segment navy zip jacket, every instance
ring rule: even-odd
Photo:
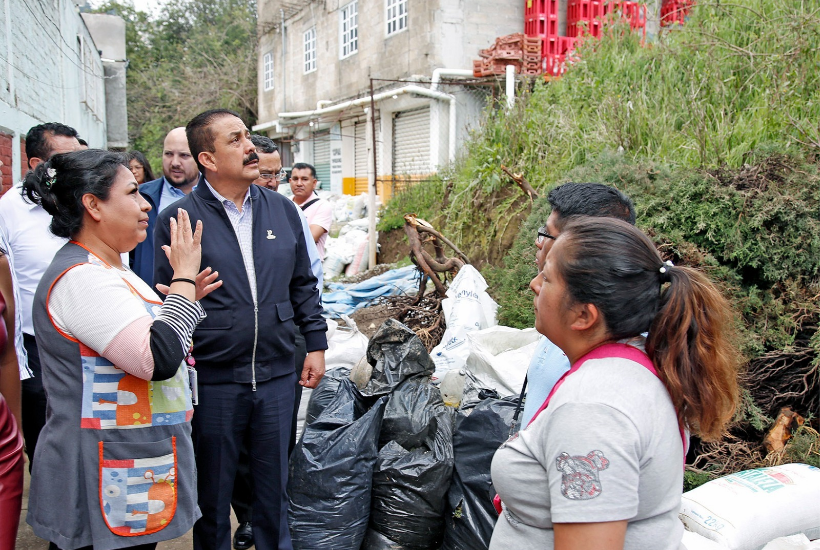
[[[139,192],[152,207],[148,214],[149,218],[146,239],[137,246],[130,254],[130,265],[132,270],[144,281],[150,286],[153,278],[153,263],[154,259],[153,246],[154,242],[153,233],[158,214],[158,209],[160,202],[164,180],[164,177],[145,183],[139,187]]]
[[[198,219],[203,221],[202,268],[209,266],[218,271],[223,285],[200,301],[207,315],[192,335],[199,384],[211,384],[231,382],[248,383],[260,382],[293,372],[294,350],[293,322],[304,335],[308,352],[327,349],[326,323],[322,315],[316,277],[312,274],[300,217],[293,203],[278,193],[251,184],[250,193],[253,216],[253,254],[257,285],[258,310],[255,315],[253,299],[238,240],[223,206],[201,178],[199,184],[190,194],[159,214],[154,233],[154,283],[168,284],[174,274],[161,245],[170,245],[170,219],[180,207],[188,211],[193,226]]]

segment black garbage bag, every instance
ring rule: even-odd
[[[335,397],[342,379],[348,378],[350,374],[350,370],[343,368],[338,368],[327,372],[320,381],[319,385],[311,392],[310,398],[306,412],[305,424],[307,425],[312,423]]]
[[[446,526],[442,550],[487,550],[498,515],[493,506],[493,499],[496,494],[492,484],[490,471],[492,459],[496,451],[510,436],[518,401],[516,397],[503,399],[488,398],[476,405],[467,417],[462,411],[457,415],[453,440],[455,464],[452,482],[448,493],[444,517]]]
[[[384,395],[389,393],[404,380],[415,375],[431,376],[435,369],[435,365],[421,341],[413,331],[395,319],[387,319],[370,340],[367,349],[367,360],[374,367],[371,377],[361,394],[368,396]]]
[[[407,449],[413,449],[424,445],[426,441],[434,439],[437,428],[437,424],[434,418],[438,410],[444,405],[439,388],[430,383],[429,377],[415,376],[404,381],[396,387],[389,397],[385,410],[380,435],[379,444],[381,448],[392,440]]]
[[[368,528],[361,550],[408,550],[406,547],[393,541],[371,528]]]
[[[445,499],[452,475],[453,463],[452,434],[454,417],[452,410],[441,404],[430,421],[435,425],[435,434],[420,447],[409,450],[392,440],[380,450],[373,476],[372,505],[370,523],[371,528],[402,548],[417,550],[438,549],[443,539]],[[391,547],[377,546],[363,550],[380,550]]]
[[[306,426],[303,436],[291,455],[288,493],[290,498],[289,521],[294,550],[358,550],[365,536],[370,512],[372,477],[376,461],[378,436],[387,398],[364,399],[349,379],[341,379],[335,397],[312,423]]]

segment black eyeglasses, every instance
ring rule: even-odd
[[[260,179],[267,180],[271,180],[275,178],[277,181],[281,182],[286,179],[287,173],[283,168],[277,174],[269,173],[260,173]]]
[[[536,243],[539,245],[543,243],[545,239],[557,240],[557,238],[549,233],[545,226],[537,230],[537,236]]]

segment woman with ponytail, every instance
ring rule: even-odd
[[[558,550],[679,549],[684,528],[677,517],[682,493],[684,461],[690,432],[704,439],[719,439],[735,408],[737,396],[736,370],[739,356],[731,341],[732,317],[729,305],[712,283],[697,270],[664,263],[650,239],[633,226],[614,218],[570,218],[548,254],[544,268],[529,285],[535,293],[536,327],[566,354],[572,368],[560,379],[529,425],[498,450],[492,464],[493,483],[503,504],[490,549],[554,548]]]
[[[35,449],[27,520],[37,535],[51,542],[51,550],[138,548],[142,550],[155,549],[157,542],[178,537],[189,531],[200,515],[196,497],[196,471],[191,440],[192,384],[186,362],[192,334],[205,313],[197,301],[221,285],[209,268],[200,272],[202,224],[193,229],[184,209],[171,222],[171,246],[166,250],[175,273],[164,302],[122,262],[122,256],[146,238],[149,205],[141,195],[125,156],[95,149],[55,155],[27,175],[23,192],[52,215],[51,232],[70,240],[57,253],[41,280],[34,297],[33,316],[49,413]]]

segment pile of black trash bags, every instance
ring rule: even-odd
[[[387,320],[370,340],[366,355],[373,372],[362,390],[349,379],[349,371],[338,369],[327,374],[311,396],[304,432],[290,459],[289,520],[294,550],[430,550],[435,549],[464,550],[487,549],[497,516],[492,503],[495,494],[490,478],[490,463],[497,448],[511,436],[518,400],[482,394],[483,399],[458,410],[445,406],[438,388],[429,382],[435,365],[415,332],[395,320]]]

